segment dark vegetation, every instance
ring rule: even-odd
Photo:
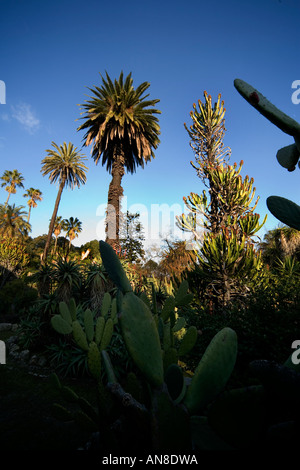
[[[300,256],[300,231],[284,224],[267,233],[262,241],[256,236],[264,223],[255,211],[257,203],[253,178],[241,176],[243,163],[229,165],[230,149],[223,147],[225,108],[220,96],[214,106],[207,92],[191,112],[192,124],[188,130],[196,160],[192,164],[205,188],[201,194],[192,193],[183,199],[190,213],[177,218],[178,227],[190,234],[191,249],[181,240],[166,240],[157,259],[147,258],[143,248],[143,231],[138,214],[121,214],[116,197],[122,193],[121,180],[125,170],[133,172],[142,154],[149,161],[158,143],[157,119],[147,115],[150,123],[144,136],[127,127],[121,133],[119,116],[111,125],[109,141],[103,119],[107,111],[105,97],[110,93],[114,99],[118,90],[124,88],[124,96],[129,93],[127,114],[134,106],[140,106],[138,116],[144,119],[140,98],[149,85],[143,84],[133,93],[131,75],[123,82],[123,74],[114,84],[107,76],[99,95],[99,114],[90,120],[89,107],[93,108],[95,97],[85,108],[87,121],[79,129],[86,129],[85,144],[90,145],[100,127],[103,132],[93,150],[93,160],[107,159],[112,178],[108,199],[116,209],[119,230],[116,238],[107,237],[107,243],[92,240],[79,248],[72,243],[82,228],[78,218],[62,219],[57,213],[63,188],[86,182],[80,153],[71,146],[55,146],[43,163],[44,174],[51,172],[53,181],[59,180],[60,186],[48,234],[30,238],[30,211],[41,198],[41,192],[33,188],[27,191],[29,211],[26,221],[22,208],[8,205],[9,199],[24,182],[17,170],[3,174],[2,180],[8,195],[0,214],[0,322],[17,323],[18,329],[14,332],[0,331],[0,339],[10,345],[10,336],[14,336],[19,349],[47,360],[34,376],[28,365],[8,352],[6,365],[0,365],[0,398],[1,450],[75,450],[94,439],[93,450],[126,452],[130,455],[139,450],[165,452],[235,449],[270,449],[278,444],[293,447],[298,438],[299,406],[299,378],[296,365],[291,363],[292,343],[300,337],[299,298]],[[127,133],[137,136],[136,140],[127,138],[123,146],[119,136]],[[68,181],[65,169],[70,164],[74,172]],[[115,116],[121,111],[116,104]]]

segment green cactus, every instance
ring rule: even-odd
[[[94,338],[94,317],[90,309],[87,309],[84,313],[84,322],[85,332],[87,339],[88,342],[92,342]]]
[[[59,303],[59,310],[62,318],[70,325],[72,324],[72,318],[68,305],[64,302],[63,301]]]
[[[110,318],[108,318],[105,324],[104,328],[103,333],[100,344],[100,350],[103,350],[107,348],[111,340],[113,333],[114,323],[112,319]]]
[[[73,327],[72,333],[73,331],[73,337],[78,346],[82,349],[86,351],[88,351],[89,348],[87,339],[86,334],[83,329],[78,320],[75,320],[72,324],[72,329]]]
[[[300,124],[281,111],[263,96],[260,92],[244,81],[240,79],[234,79],[234,85],[238,92],[242,95],[245,100],[249,103],[271,122],[284,132],[294,137],[300,137]]]
[[[95,341],[98,346],[99,346],[102,338],[105,325],[105,321],[104,317],[98,317],[96,322],[95,331]]]
[[[87,357],[89,370],[94,378],[99,381],[101,374],[101,357],[99,349],[96,343],[92,341],[89,345],[88,353]]]
[[[159,336],[153,316],[145,303],[132,292],[128,292],[124,296],[122,304],[122,309],[119,315],[119,321],[126,346],[133,360],[137,366],[151,384],[158,387],[162,385],[163,381],[163,366],[161,348]]]
[[[300,153],[296,145],[297,144],[291,144],[291,145],[283,147],[284,148],[279,149],[276,155],[276,157],[280,165],[292,172],[295,168],[300,156]]]
[[[182,339],[179,347],[178,354],[179,356],[183,356],[189,353],[195,345],[197,340],[198,334],[197,330],[195,326],[190,326],[186,332]]]
[[[300,230],[300,206],[288,199],[278,196],[269,196],[267,199],[267,206],[271,213],[279,220],[283,223],[295,229]]]
[[[101,309],[101,316],[105,317],[108,313],[111,306],[111,302],[112,302],[111,296],[109,292],[106,292],[103,297]]]
[[[300,124],[290,117],[278,109],[271,103],[260,93],[249,84],[239,79],[234,79],[234,85],[237,90],[246,100],[249,103],[271,122],[284,132],[293,137],[295,143],[279,149],[276,156],[279,163],[290,171],[295,169],[297,162],[299,167],[300,147]],[[300,230],[300,207],[290,200],[276,196],[271,196],[267,198],[267,206],[271,213],[279,220],[290,227]]]
[[[237,353],[237,340],[236,333],[230,328],[226,327],[217,333],[212,340],[206,350],[197,367],[184,399],[184,403],[189,410],[190,414],[194,414],[205,408],[211,400],[217,396],[223,389],[227,382],[233,370],[236,361]]]
[[[59,333],[64,335],[72,333],[73,330],[72,325],[71,325],[60,315],[54,315],[51,319],[51,324],[54,329]]]
[[[111,279],[120,290],[124,293],[133,291],[130,283],[123,268],[119,259],[112,247],[107,243],[101,240],[99,244],[100,246],[100,251],[102,260],[106,270],[108,274]]]

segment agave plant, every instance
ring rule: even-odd
[[[55,264],[53,270],[53,276],[56,286],[56,293],[58,300],[68,302],[73,295],[76,295],[80,288],[82,283],[82,276],[81,267],[79,263],[75,261],[58,260]]]

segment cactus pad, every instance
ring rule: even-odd
[[[51,319],[51,324],[52,326],[58,333],[63,334],[68,334],[72,333],[72,327],[67,321],[63,319],[61,315],[54,315]]]
[[[300,206],[288,199],[278,196],[269,196],[267,199],[267,206],[271,213],[279,220],[290,227],[300,230]]]
[[[133,291],[130,283],[123,268],[119,259],[117,255],[111,246],[107,243],[101,240],[99,243],[101,258],[105,268],[110,278],[120,290],[124,293]]]
[[[160,340],[155,321],[151,312],[143,301],[132,293],[126,293],[123,299],[122,306],[122,310],[119,317],[119,322],[121,327],[124,340],[129,353],[136,365],[147,379],[153,386],[161,386],[163,382],[163,366]]]
[[[208,346],[196,369],[186,393],[184,402],[190,413],[195,414],[201,410],[221,392],[226,384],[231,374],[235,364],[237,355],[237,335],[233,329],[226,327],[219,331],[214,337]]]

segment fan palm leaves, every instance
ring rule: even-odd
[[[45,263],[49,249],[51,238],[52,236],[63,189],[69,186],[72,190],[74,187],[78,187],[86,182],[86,172],[88,169],[83,162],[86,158],[70,143],[67,145],[64,141],[63,145],[59,146],[56,143],[52,142],[53,149],[46,150],[48,154],[42,161],[42,170],[43,176],[48,175],[51,183],[55,183],[57,181],[59,184],[59,188],[50,224],[46,243],[43,255],[42,262]]]
[[[75,239],[82,230],[82,222],[77,218],[70,217],[69,219],[64,219],[62,223],[63,223],[63,229],[66,231],[66,235],[69,239],[69,249],[70,251],[72,241]]]
[[[154,151],[160,143],[159,137],[160,129],[156,115],[161,112],[153,107],[161,100],[156,99],[147,100],[149,95],[143,95],[150,85],[148,82],[144,82],[134,89],[131,73],[124,79],[122,71],[118,80],[112,81],[106,72],[106,79],[102,77],[102,87],[88,88],[94,95],[82,105],[85,122],[77,129],[86,131],[83,139],[86,146],[92,145],[92,157],[97,165],[101,159],[102,166],[106,165],[106,170],[113,176],[109,188],[106,227],[106,242],[119,249],[120,209],[120,203],[123,193],[121,183],[125,170],[132,174],[140,167],[144,168],[144,164],[154,158]]]
[[[4,187],[8,194],[5,204],[5,206],[7,205],[11,194],[15,194],[16,192],[17,187],[24,187],[23,183],[24,179],[22,175],[15,169],[11,171],[10,170],[6,170],[1,178],[2,182],[1,186]]]
[[[26,236],[31,229],[30,225],[25,219],[27,213],[23,210],[25,206],[17,206],[13,205],[0,205],[0,234],[5,237],[12,238],[18,236]]]
[[[27,198],[29,198],[28,199],[27,203],[29,207],[28,215],[28,219],[27,220],[29,224],[31,213],[32,206],[33,207],[37,207],[37,201],[41,201],[42,199],[42,192],[38,189],[32,188],[32,187],[28,189],[27,189],[24,195],[23,196]]]

